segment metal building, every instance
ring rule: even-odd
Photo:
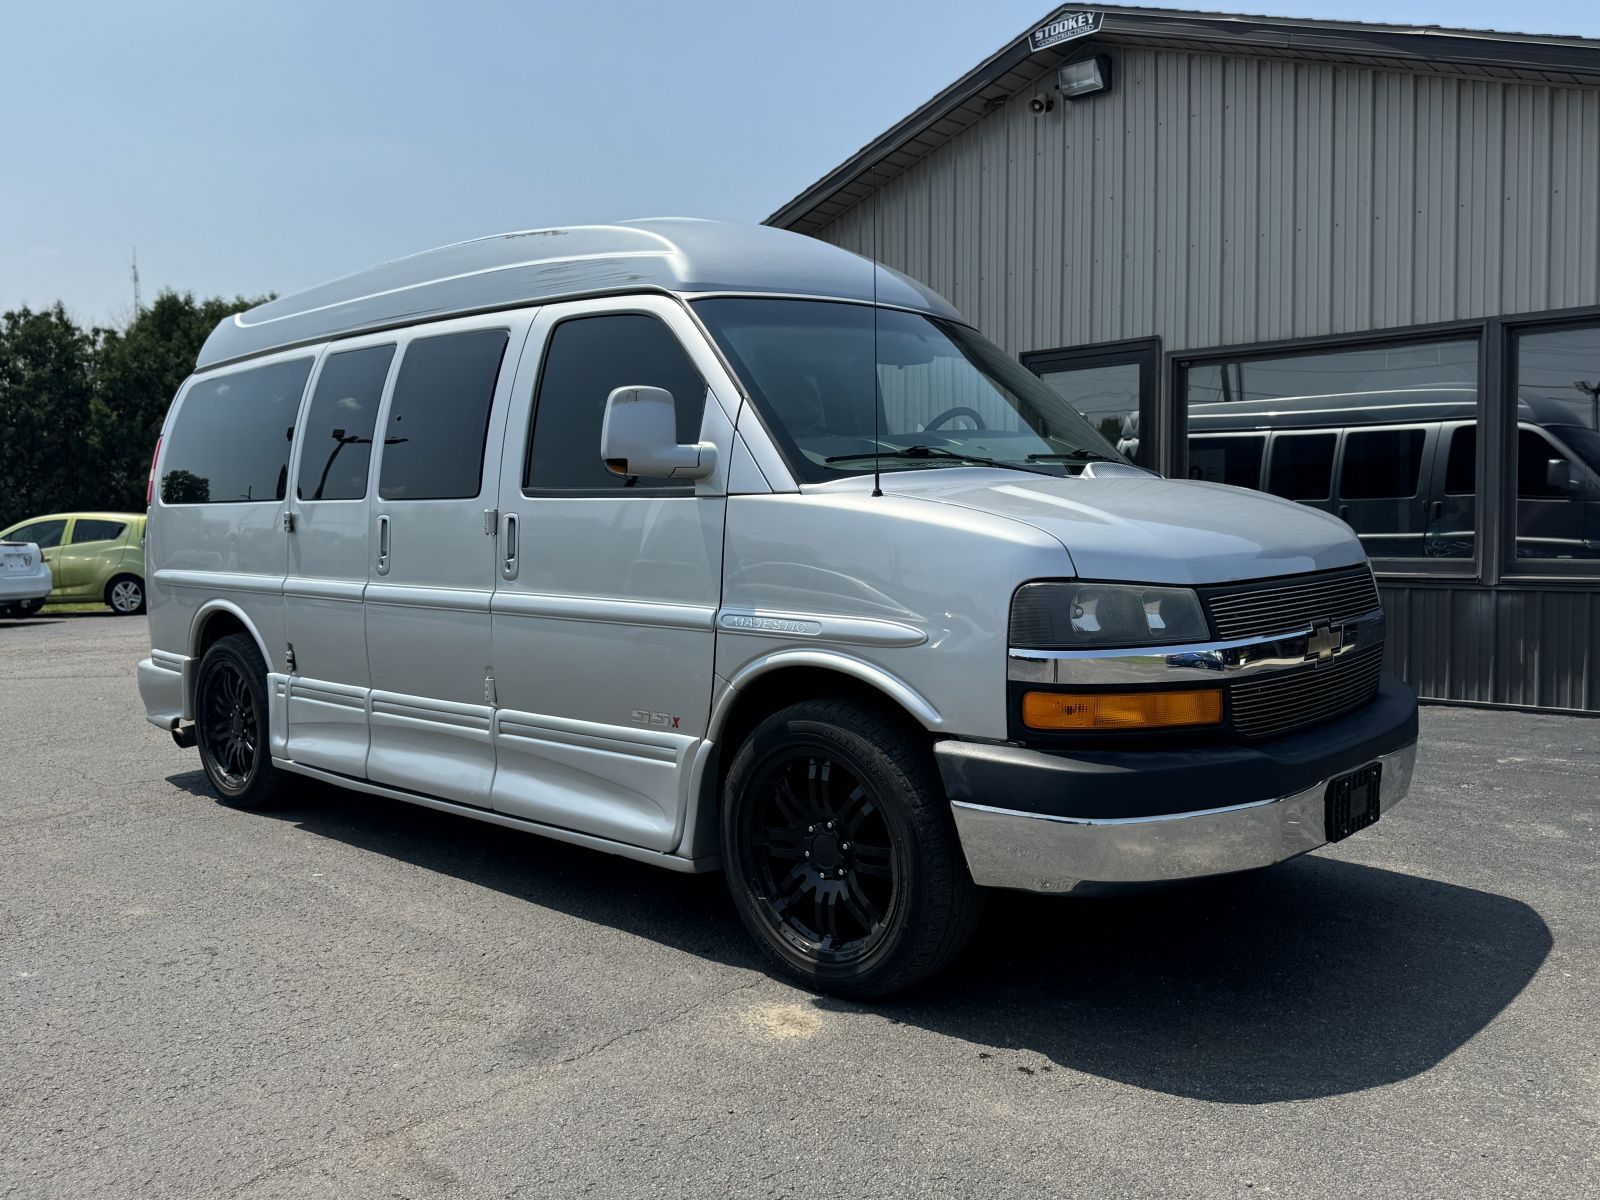
[[[873,141],[767,219],[879,259],[937,288],[973,322],[1066,394],[1140,461],[1168,473],[1265,488],[1340,514],[1364,537],[1390,611],[1391,665],[1431,699],[1600,712],[1600,40],[1117,8],[1061,8]]]

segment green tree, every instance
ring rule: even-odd
[[[93,470],[89,470],[92,376],[96,336],[77,327],[60,304],[38,313],[25,307],[0,315],[0,529],[39,513],[98,504],[100,492]]]
[[[138,510],[143,508],[150,460],[166,411],[183,380],[190,374],[202,344],[220,321],[264,301],[238,297],[230,301],[217,297],[197,302],[191,294],[165,291],[124,330],[98,330],[90,420],[92,453],[103,495],[100,507]]]

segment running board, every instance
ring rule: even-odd
[[[684,873],[706,873],[720,868],[720,856],[715,855],[694,859],[668,854],[509,815],[479,807],[385,785],[274,757],[271,762],[277,768],[349,789],[451,813],[614,855]]]

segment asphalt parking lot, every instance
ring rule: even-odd
[[[1083,901],[998,896],[957,968],[915,995],[875,1009],[814,998],[766,976],[714,877],[684,877],[429,811],[309,785],[296,806],[269,816],[232,812],[207,797],[197,759],[143,722],[133,673],[147,637],[144,619],[82,616],[0,624],[0,1197],[59,1197],[1044,1196],[1597,1196],[1600,1175],[1600,721],[1452,709],[1425,709],[1418,790],[1378,826],[1337,847],[1260,874]]]

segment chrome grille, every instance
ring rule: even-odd
[[[1218,589],[1207,594],[1207,604],[1219,637],[1227,640],[1303,630],[1323,622],[1339,623],[1380,608],[1379,596],[1370,570],[1362,568],[1321,574],[1269,585],[1245,585],[1235,590]]]
[[[1263,679],[1234,684],[1231,689],[1232,724],[1237,732],[1248,738],[1263,738],[1296,730],[1343,714],[1369,701],[1376,691],[1382,670],[1383,650],[1382,644],[1341,656],[1324,666],[1309,666]]]

